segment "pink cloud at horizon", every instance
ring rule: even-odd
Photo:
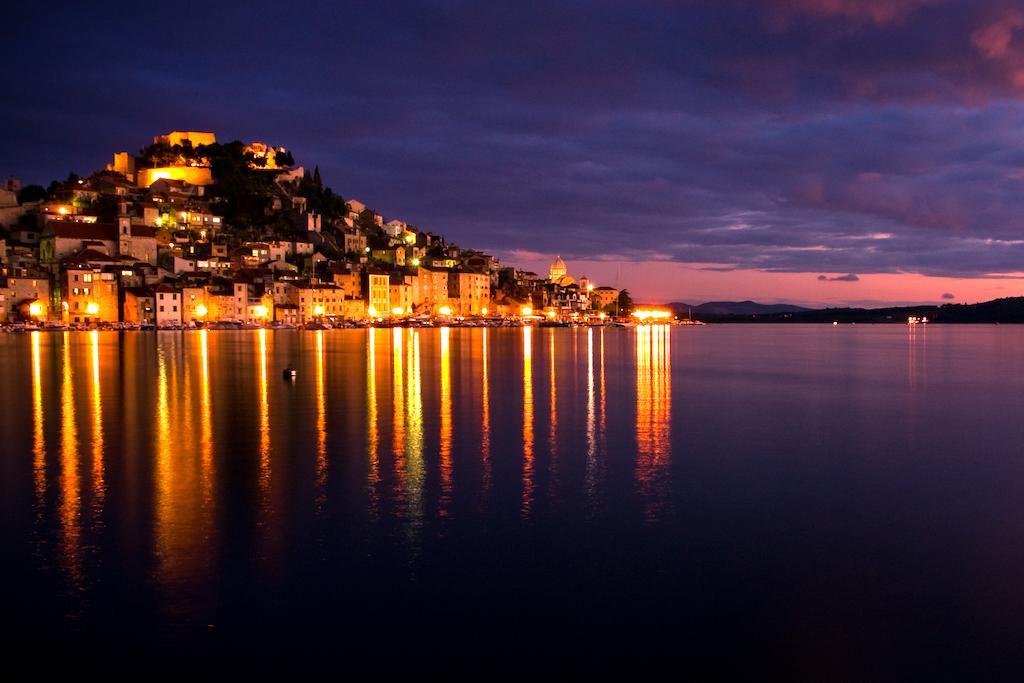
[[[712,264],[681,263],[668,261],[565,260],[573,278],[587,277],[596,284],[628,289],[635,300],[650,303],[677,301],[698,304],[708,301],[737,300],[752,300],[764,303],[788,303],[813,307],[909,305],[913,304],[972,303],[1004,297],[1024,295],[1024,273],[993,277],[967,278],[928,276],[916,273],[857,274],[855,279],[847,273],[813,272],[772,272],[749,269],[729,269]],[[533,252],[516,252],[501,255],[502,263],[545,275],[555,255],[546,255]]]

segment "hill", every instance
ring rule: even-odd
[[[667,305],[678,315],[686,316],[691,309],[694,315],[718,316],[755,316],[799,312],[812,310],[803,307],[787,304],[762,304],[747,300],[745,301],[715,301],[692,306],[681,302],[674,302]]]
[[[1009,297],[973,304],[946,304],[941,306],[929,305],[902,307],[890,307],[870,309],[862,308],[831,308],[811,310],[803,309],[771,313],[727,313],[699,312],[699,307],[694,307],[694,317],[705,322],[742,322],[751,323],[762,322],[775,323],[786,322],[809,323],[905,323],[910,316],[926,317],[933,323],[1024,323],[1024,297]]]

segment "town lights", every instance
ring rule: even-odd
[[[488,308],[486,307],[482,307],[481,310],[481,315],[482,315],[486,316],[488,313]]]
[[[99,306],[94,302],[89,302],[86,307],[87,314],[91,315],[95,315],[99,313]]]
[[[260,318],[265,318],[268,314],[268,307],[260,305],[255,307],[254,310],[255,315]]]
[[[43,313],[43,307],[41,303],[37,302],[32,302],[29,306],[29,312],[32,317],[40,317]]]
[[[546,314],[549,319],[554,319],[556,315],[556,314],[554,310],[548,310]]]
[[[69,212],[68,208],[64,206],[60,206],[58,209],[58,213],[61,215],[67,215]]]
[[[417,268],[420,264],[420,259],[418,258],[413,258],[411,261],[411,265]]]
[[[592,292],[594,290],[594,286],[592,283],[588,283],[586,287],[588,293]]]
[[[670,312],[662,310],[640,309],[641,310],[634,311],[632,315],[641,321],[654,320],[661,320],[670,317]]]
[[[400,307],[393,307],[391,310],[392,315],[395,316],[399,316],[404,315],[405,311],[402,307],[398,306]]]
[[[207,307],[201,304],[196,307],[195,312],[197,317],[205,317],[208,312]]]
[[[407,233],[405,236],[405,241],[407,244],[411,244],[415,242],[415,235],[411,233]]]
[[[598,317],[601,321],[602,320],[606,319],[607,315],[605,312],[599,312]]]
[[[523,306],[521,309],[521,314],[524,316],[529,316],[533,314],[533,310],[532,307],[528,306]]]
[[[314,315],[317,316],[322,316],[324,313],[324,307],[321,305],[316,305],[313,310]]]
[[[439,314],[444,316],[448,316],[452,314],[452,308],[446,305],[442,306],[438,309]]]
[[[378,314],[376,308],[372,305],[367,308],[367,313],[368,317],[372,318],[376,318]]]

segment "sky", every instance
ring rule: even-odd
[[[137,150],[167,130],[214,130],[220,140],[258,140],[285,147],[341,194],[468,247],[489,250],[507,263],[543,272],[556,253],[566,259],[571,273],[630,290],[638,300],[691,302],[738,299],[818,305],[970,302],[1024,294],[1024,3],[989,0],[655,0],[556,2],[431,2],[18,3],[5,9],[0,27],[3,97],[0,113],[0,175],[37,183],[102,168],[115,150]]]

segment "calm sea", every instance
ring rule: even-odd
[[[586,656],[680,654],[764,658],[797,673],[869,675],[911,651],[984,657],[1013,650],[1024,635],[1024,327],[723,325],[698,328],[385,330],[36,333],[0,335],[0,496],[5,620],[15,634],[7,645],[47,644],[97,653],[168,652],[420,656],[473,654]],[[281,377],[288,365],[298,370],[294,382]]]

